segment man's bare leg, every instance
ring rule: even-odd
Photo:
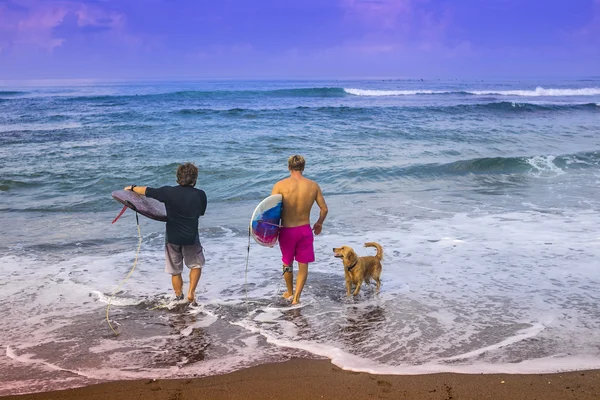
[[[189,275],[190,281],[190,286],[188,291],[187,298],[190,303],[193,303],[195,300],[195,290],[196,292],[197,285],[201,276],[201,268],[192,268]]]
[[[296,288],[292,302],[292,304],[298,304],[300,301],[300,297],[307,278],[308,272],[308,263],[298,263],[298,273],[296,283]]]
[[[183,280],[181,274],[177,274],[179,275],[172,275],[172,285],[175,292],[175,295],[178,297],[182,295],[183,285]]]
[[[293,271],[291,266],[289,266],[283,265],[283,273],[286,285],[287,290],[284,293],[282,297],[286,299],[292,298],[293,294]]]

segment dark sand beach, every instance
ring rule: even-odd
[[[488,399],[533,400],[600,399],[600,370],[579,371],[549,374],[477,374],[440,374],[400,376],[394,375],[374,375],[344,371],[325,360],[295,359],[287,362],[262,365],[223,375],[191,379],[118,381],[69,390],[3,397],[2,400],[45,400],[74,399],[87,400],[120,399],[136,400],[237,399],[364,399],[464,400]]]

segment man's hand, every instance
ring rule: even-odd
[[[319,235],[321,233],[322,229],[322,223],[321,223],[318,222],[313,225],[313,230],[315,235]]]
[[[139,195],[145,196],[147,187],[145,186],[131,185],[125,187],[124,190],[131,191]]]

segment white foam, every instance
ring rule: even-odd
[[[538,323],[526,329],[519,331],[513,336],[505,339],[498,343],[478,349],[462,354],[457,355],[452,357],[445,358],[444,361],[458,360],[462,360],[478,356],[484,353],[502,348],[526,339],[531,338],[536,336],[540,333],[545,329],[544,325]]]
[[[515,96],[538,97],[567,96],[593,96],[600,95],[600,88],[590,88],[568,89],[548,88],[538,87],[534,90],[479,90],[465,91],[468,93],[476,95],[492,95]]]
[[[36,393],[48,390],[49,387],[47,379],[39,379],[3,380],[0,390],[0,396],[20,395],[30,393]],[[62,376],[59,381],[53,382],[52,390],[59,390],[84,386],[85,384],[80,377],[66,377]]]
[[[263,311],[264,312],[259,313],[253,318],[255,321],[262,322],[276,322],[279,317],[281,317],[281,311],[277,309],[272,308],[268,308]]]
[[[91,378],[91,376],[81,372],[69,369],[63,368],[47,361],[33,358],[33,356],[29,354],[21,355],[17,355],[11,347],[7,345],[6,350],[6,356],[14,360],[22,363],[31,364],[36,364],[44,367],[52,371],[58,371],[67,372],[87,378]]]
[[[67,354],[48,357],[46,361],[96,378],[163,377],[213,373],[208,364],[227,372],[258,360],[278,358],[289,347],[332,359],[337,366],[347,369],[381,373],[478,372],[538,372],[599,366],[600,357],[594,349],[593,333],[599,324],[592,316],[593,304],[585,300],[598,289],[594,260],[600,257],[597,235],[589,235],[600,222],[598,213],[564,209],[560,214],[538,212],[542,207],[516,212],[486,211],[485,204],[463,207],[458,214],[433,195],[413,193],[395,196],[393,208],[388,200],[368,200],[369,206],[355,210],[351,225],[335,219],[314,242],[318,261],[313,263],[303,298],[304,308],[290,312],[290,308],[277,308],[274,291],[282,282],[279,251],[252,245],[248,278],[249,309],[265,311],[244,315],[243,267],[245,263],[247,236],[202,240],[211,250],[199,287],[201,306],[175,313],[160,311],[153,313],[161,323],[175,315],[181,324],[158,332],[166,337],[140,338],[146,331],[127,330],[133,323],[126,324],[119,340],[103,340],[111,334],[107,327],[98,325],[99,337],[87,336],[91,364],[86,366]],[[135,249],[126,252],[94,257],[67,257],[39,268],[40,260],[23,257],[0,257],[0,281],[11,281],[1,290],[14,294],[1,301],[8,305],[2,335],[20,352],[35,354],[35,359],[46,358],[51,341],[77,331],[68,315],[75,312],[103,318],[99,293],[110,293],[130,269]],[[334,258],[330,248],[345,244],[353,246],[360,255],[372,255],[374,250],[361,248],[366,240],[383,243],[385,253],[382,292],[378,297],[365,287],[358,298],[345,298],[343,268],[339,260]],[[210,342],[227,349],[227,355],[218,361],[209,360],[176,368],[149,367],[148,359],[171,349],[170,342],[181,335],[194,339],[194,328],[207,328]],[[160,246],[142,248],[138,267],[118,297],[133,305],[162,291],[171,294],[170,279],[161,272],[164,261]],[[32,272],[42,284],[31,301],[25,297]],[[124,322],[138,310],[123,308],[116,319]],[[368,345],[353,340],[373,327]],[[345,204],[335,197],[330,200],[331,209],[342,209]],[[543,327],[540,332],[522,331],[524,326]],[[527,332],[536,334],[539,341],[526,341]],[[221,331],[227,321],[245,330],[230,327]],[[244,339],[261,335],[259,341]],[[39,343],[49,343],[38,352]],[[263,338],[275,346],[265,346]]]
[[[75,122],[69,122],[65,123],[41,123],[37,124],[33,123],[28,124],[8,125],[0,125],[0,133],[11,132],[16,131],[20,132],[25,131],[48,131],[68,129],[74,129],[83,127],[80,123]]]
[[[456,373],[514,373],[519,374],[552,372],[569,370],[595,369],[600,367],[600,360],[595,358],[579,357],[571,357],[559,355],[514,363],[500,363],[496,364],[480,363],[465,365],[448,365],[440,364],[440,360],[419,365],[388,365],[354,355],[334,346],[299,340],[289,340],[278,338],[264,330],[247,324],[242,321],[234,324],[264,337],[267,342],[277,346],[302,350],[318,356],[330,359],[333,364],[345,370],[373,374],[402,375],[413,375],[449,372]]]
[[[566,172],[559,167],[554,162],[556,158],[555,156],[535,156],[527,159],[526,158],[526,162],[533,167],[536,171],[531,171],[538,174],[551,173],[555,175],[561,175]]]
[[[98,300],[103,303],[108,304],[110,300],[111,305],[118,306],[133,306],[141,304],[143,301],[143,299],[129,298],[124,298],[116,296],[111,297],[110,295],[107,295],[99,291],[93,290],[91,293],[97,296]]]
[[[426,90],[383,90],[369,89],[343,88],[346,93],[358,96],[401,96],[427,94],[459,94],[464,93],[476,95],[489,95],[512,96],[535,97],[577,96],[595,96],[600,95],[600,88],[569,88],[565,89],[561,88],[548,88],[538,87],[533,90],[476,90],[454,91]],[[518,106],[515,102],[512,107]]]
[[[181,331],[181,335],[184,336],[188,336],[192,333],[194,329],[201,328],[206,328],[210,326],[215,322],[219,319],[218,318],[214,316],[208,316],[204,318],[199,320],[198,320]]]
[[[169,301],[163,302],[162,302],[156,306],[153,307],[153,309],[163,309],[172,310],[180,305],[189,304],[189,301],[185,298],[180,300],[174,299]]]
[[[430,94],[439,94],[452,93],[447,91],[423,90],[383,90],[365,89],[347,88],[343,88],[346,93],[358,96],[403,96],[407,95]]]

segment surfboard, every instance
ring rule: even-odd
[[[166,222],[167,220],[166,210],[164,204],[154,199],[139,195],[133,191],[127,190],[120,190],[112,192],[113,198],[126,206],[142,215],[154,220]]]
[[[282,206],[282,194],[275,194],[266,198],[259,203],[253,212],[250,223],[250,232],[257,243],[263,246],[272,247],[277,243],[279,234]]]

